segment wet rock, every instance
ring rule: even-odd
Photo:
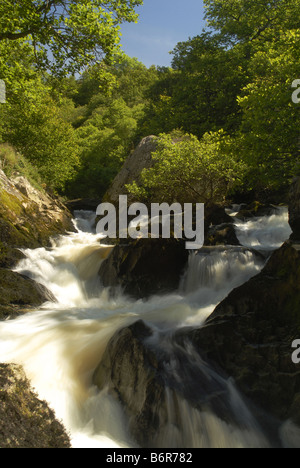
[[[292,363],[292,341],[300,337],[300,251],[298,246],[286,243],[283,247],[274,253],[261,273],[242,286],[233,291],[216,309],[202,328],[188,333],[190,338],[203,358],[211,361],[222,369],[230,376],[234,378],[239,388],[252,400],[281,420],[291,418],[300,425],[300,412],[298,403],[300,391],[300,367]]]
[[[206,236],[204,245],[207,246],[230,245],[233,246],[239,246],[241,245],[237,237],[235,229],[232,224],[222,224],[218,226],[212,226],[209,230]]]
[[[82,211],[80,210],[87,211],[91,211],[96,213],[97,208],[101,202],[101,200],[99,199],[77,199],[75,200],[70,200],[65,203],[67,208],[74,214],[75,211]]]
[[[205,206],[205,233],[207,233],[211,227],[216,226],[218,226],[224,224],[233,224],[234,222],[233,218],[227,214],[224,206],[214,205],[212,206]]]
[[[244,220],[255,217],[271,216],[272,214],[276,213],[276,208],[274,205],[268,204],[264,204],[257,201],[255,201],[248,205],[243,205],[242,209],[239,212],[235,217],[243,221]]]
[[[15,315],[16,311],[16,308],[20,308],[20,311],[30,307],[37,307],[48,301],[52,302],[56,301],[55,297],[43,285],[39,284],[32,280],[9,270],[0,269],[0,313],[2,309],[2,318],[4,318],[8,315]]]
[[[185,267],[187,263],[189,254],[185,247],[185,242],[172,239],[141,239],[135,241],[129,240],[127,243],[116,245],[107,259],[102,263],[99,274],[103,285],[106,287],[121,288],[125,294],[138,298],[145,298],[157,294],[163,294],[178,289],[179,283]]]
[[[101,390],[107,387],[111,393],[123,406],[128,418],[130,432],[140,446],[148,448],[163,447],[174,448],[191,446],[192,440],[185,440],[184,435],[189,416],[183,410],[188,406],[193,410],[206,414],[210,412],[225,422],[239,428],[240,415],[235,412],[230,386],[226,379],[203,361],[190,344],[184,341],[181,345],[167,333],[161,333],[158,341],[156,335],[150,327],[141,320],[132,325],[124,328],[117,332],[110,341],[100,363],[93,374],[93,383]],[[199,428],[205,438],[205,427]],[[170,425],[172,435],[176,434],[176,438],[170,436]]]
[[[109,343],[101,362],[95,371],[93,378],[93,382],[100,390],[108,385],[113,393],[125,406],[131,420],[130,425],[131,431],[136,439],[144,445],[146,442],[146,435],[151,440],[159,426],[159,418],[155,408],[161,407],[164,401],[164,381],[158,370],[158,361],[155,355],[151,350],[144,347],[144,340],[152,335],[151,329],[141,321],[133,325],[123,329],[116,333]]]

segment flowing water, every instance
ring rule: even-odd
[[[52,241],[52,249],[25,250],[26,258],[20,262],[16,270],[45,285],[56,296],[57,302],[45,304],[38,310],[13,320],[0,323],[0,354],[2,362],[14,362],[23,365],[27,374],[40,398],[47,400],[71,435],[73,448],[107,447],[137,447],[136,443],[129,434],[127,420],[122,408],[107,390],[99,391],[92,383],[92,374],[100,361],[109,340],[118,329],[141,319],[158,331],[155,344],[168,350],[170,358],[166,371],[175,379],[191,379],[196,369],[209,382],[213,382],[223,396],[222,408],[229,411],[241,423],[237,425],[209,410],[196,409],[184,398],[166,388],[167,417],[161,427],[154,446],[167,448],[218,447],[267,447],[270,443],[231,381],[227,381],[213,372],[187,344],[186,357],[191,363],[191,368],[184,377],[175,358],[176,354],[172,340],[173,332],[187,326],[201,326],[217,305],[234,288],[240,285],[261,271],[269,252],[279,247],[290,235],[287,209],[277,209],[273,215],[242,222],[235,220],[237,235],[243,247],[229,247],[203,248],[199,254],[191,253],[187,269],[182,279],[179,290],[169,295],[153,297],[146,301],[134,301],[120,294],[112,298],[108,290],[101,287],[98,273],[100,265],[109,254],[112,247],[100,244],[99,236],[94,233],[94,214],[87,212],[76,213],[76,232]],[[282,428],[282,441],[297,439],[296,430],[290,423]]]

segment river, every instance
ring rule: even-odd
[[[236,233],[243,247],[228,247],[204,248],[199,254],[191,253],[186,271],[182,278],[179,290],[164,296],[135,301],[120,293],[112,299],[109,290],[101,287],[98,272],[101,264],[110,252],[111,246],[100,245],[99,236],[94,233],[94,213],[78,212],[74,222],[78,231],[52,241],[52,248],[23,251],[27,257],[18,264],[16,271],[30,277],[47,287],[56,296],[57,302],[44,304],[40,309],[13,320],[0,323],[0,353],[2,362],[13,362],[23,365],[27,375],[40,398],[46,400],[70,433],[73,448],[112,447],[137,447],[136,443],[129,434],[125,413],[119,403],[105,390],[100,392],[92,383],[92,375],[99,362],[109,340],[117,330],[140,319],[160,330],[175,330],[188,326],[200,327],[217,305],[234,288],[242,284],[261,271],[269,254],[289,238],[291,231],[289,226],[287,208],[277,208],[272,215],[241,222],[234,218]],[[174,414],[174,397],[165,390],[168,403],[169,422],[160,432],[160,447],[269,447],[269,441],[262,432],[232,383],[226,382],[227,395],[231,402],[232,410],[245,419],[244,430],[237,429],[210,413],[203,413],[190,407],[186,401],[177,399],[176,406],[182,416],[182,427],[175,430],[172,421]],[[228,212],[234,217],[236,211],[234,207]],[[212,376],[218,381],[218,376]]]

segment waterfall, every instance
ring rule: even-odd
[[[32,278],[47,287],[57,299],[57,303],[46,303],[38,310],[10,321],[0,322],[0,353],[2,362],[15,362],[24,366],[27,375],[40,398],[47,400],[71,435],[73,447],[132,447],[136,445],[128,432],[128,425],[122,406],[105,390],[99,392],[92,384],[92,375],[104,352],[108,342],[117,330],[140,319],[144,320],[158,330],[168,332],[187,326],[200,326],[224,297],[234,288],[243,283],[260,271],[266,260],[265,252],[279,247],[290,235],[287,210],[282,208],[272,216],[241,222],[234,218],[237,234],[243,247],[230,247],[204,248],[199,254],[191,254],[187,270],[182,279],[180,289],[169,295],[153,297],[146,301],[135,301],[121,294],[112,299],[107,289],[101,288],[98,276],[100,265],[110,252],[112,247],[100,244],[100,237],[95,234],[95,215],[88,212],[77,212],[75,224],[78,231],[52,241],[52,247],[24,251],[26,258],[18,264],[16,271]],[[269,442],[262,433],[232,383],[221,381],[233,414],[240,414],[244,422],[239,426],[226,423],[210,410],[203,410],[191,407],[185,398],[166,389],[167,420],[162,426],[157,446],[168,448],[171,439],[174,447],[211,446],[233,447],[268,446]],[[296,432],[287,426],[283,431],[284,435]],[[172,341],[168,344],[172,355]]]
[[[285,207],[281,207],[274,209],[274,213],[270,216],[257,217],[243,222],[235,219],[235,224],[237,236],[243,246],[260,250],[271,251],[280,248],[284,240],[287,240],[290,236],[292,232],[288,222],[289,218],[288,211]]]

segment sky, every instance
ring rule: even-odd
[[[203,0],[144,0],[144,5],[136,8],[140,16],[138,24],[130,23],[122,25],[122,35],[121,42],[123,51],[131,57],[136,57],[148,67],[152,65],[163,66],[167,66],[171,65],[172,57],[169,53],[175,47],[178,42],[186,41],[191,37],[201,34],[202,30],[205,25],[204,16]]]

